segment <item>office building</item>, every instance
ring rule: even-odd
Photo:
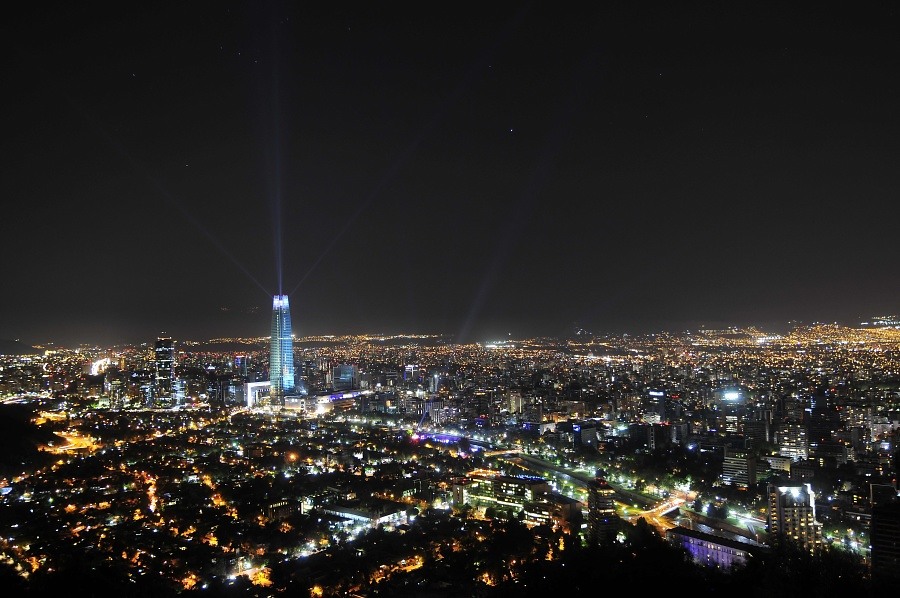
[[[745,489],[755,486],[757,481],[756,466],[756,459],[753,454],[746,451],[733,450],[726,447],[723,460],[723,470],[720,478],[723,484],[737,487]]]
[[[173,399],[175,363],[174,342],[172,338],[166,337],[159,337],[156,341],[154,351],[154,376],[153,391],[155,402],[168,402]]]
[[[874,581],[895,587],[900,581],[900,501],[892,500],[874,506],[872,512],[870,540],[871,548],[871,573]]]
[[[293,340],[289,300],[287,295],[275,295],[273,301],[273,309],[271,327],[269,376],[270,384],[270,402],[274,405],[283,405],[285,394],[294,390]]]
[[[476,473],[469,475],[466,483],[454,485],[455,502],[461,505],[467,503],[477,506],[494,507],[506,511],[512,509],[515,514],[523,510],[526,503],[538,502],[544,494],[551,492],[551,487],[545,479],[539,477],[494,475]]]
[[[616,512],[614,497],[616,492],[605,480],[598,478],[591,481],[588,486],[587,520],[588,518],[587,537],[588,544],[595,546],[612,543],[615,539],[620,527],[620,519]]]
[[[809,455],[809,450],[807,430],[805,425],[798,421],[788,421],[783,424],[781,428],[776,434],[776,442],[778,446],[780,454],[791,458],[795,460],[806,459]]]
[[[238,376],[242,378],[247,379],[249,375],[249,356],[243,354],[234,356],[233,372]]]
[[[332,383],[334,391],[354,390],[359,388],[359,373],[358,369],[355,365],[345,364],[340,364],[333,368]]]

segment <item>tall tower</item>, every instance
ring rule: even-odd
[[[155,343],[154,354],[154,378],[153,393],[156,401],[168,401],[173,398],[174,374],[174,340],[168,337],[159,337]]]
[[[270,395],[272,404],[283,405],[285,394],[293,391],[294,387],[293,342],[289,302],[287,295],[274,295],[271,330],[269,376],[271,388]]]
[[[620,526],[620,520],[616,512],[614,499],[615,491],[603,478],[596,478],[588,484],[588,515],[587,540],[590,545],[594,546],[611,544],[615,539]]]

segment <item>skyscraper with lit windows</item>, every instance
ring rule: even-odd
[[[168,337],[158,337],[154,349],[154,369],[153,394],[155,401],[160,402],[170,401],[173,397],[174,385],[174,373],[175,355],[174,342],[172,338]]]
[[[621,525],[621,521],[617,514],[615,506],[615,491],[603,478],[596,478],[588,484],[588,516],[587,537],[588,543],[594,546],[611,544],[615,539]]]
[[[294,391],[293,341],[291,319],[288,295],[274,295],[271,330],[269,372],[271,404],[283,405],[285,394]]]
[[[790,541],[815,555],[823,549],[823,524],[816,519],[815,506],[815,495],[810,484],[806,483],[801,485],[780,487],[769,483],[768,490],[769,503],[767,519],[767,528],[770,545],[776,545],[786,541]]]

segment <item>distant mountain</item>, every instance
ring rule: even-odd
[[[16,340],[0,339],[0,355],[36,355],[42,353],[42,351]]]

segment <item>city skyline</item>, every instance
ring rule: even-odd
[[[900,255],[892,239],[897,146],[896,9],[878,4],[838,16],[786,7],[743,5],[552,7],[540,4],[500,3],[436,15],[429,7],[308,7],[276,2],[137,6],[121,11],[67,4],[20,7],[4,25],[11,92],[4,97],[5,226],[0,237],[5,292],[0,295],[0,338],[36,344],[152,342],[162,331],[176,339],[267,336],[272,296],[290,297],[296,336],[374,332],[443,333],[462,342],[571,333],[578,327],[598,333],[674,331],[705,326],[787,327],[788,321],[858,323],[874,316],[899,313],[900,281],[890,268]]]

